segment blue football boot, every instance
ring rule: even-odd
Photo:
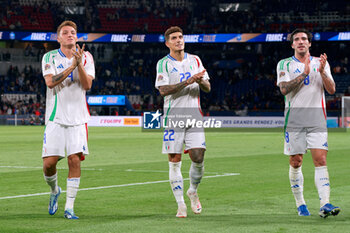
[[[329,203],[326,204],[320,208],[320,209],[319,213],[320,217],[325,218],[329,216],[330,215],[331,215],[335,216],[339,214],[340,210],[340,208],[338,207],[336,207]]]
[[[48,208],[49,212],[50,215],[54,215],[56,212],[58,208],[58,197],[59,197],[61,193],[61,189],[62,188],[58,187],[58,191],[57,194],[50,194],[50,200]]]
[[[67,219],[79,219],[79,217],[75,215],[73,209],[66,209],[64,213],[64,217]]]
[[[298,215],[301,216],[310,216],[310,213],[306,205],[304,203],[302,206],[301,204],[298,208]]]

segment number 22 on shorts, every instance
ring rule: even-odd
[[[174,141],[174,132],[175,134],[174,130],[164,130],[163,142],[164,141]]]

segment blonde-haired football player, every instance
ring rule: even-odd
[[[42,65],[42,72],[47,86],[46,109],[46,126],[44,134],[43,147],[42,153],[44,177],[47,183],[51,188],[51,192],[49,206],[49,215],[55,214],[58,208],[58,198],[61,192],[61,188],[57,185],[57,173],[56,166],[58,161],[67,155],[69,171],[67,181],[66,203],[65,208],[64,217],[68,219],[78,219],[73,210],[75,200],[79,186],[81,173],[80,163],[88,152],[87,136],[88,138],[87,125],[90,116],[86,101],[85,92],[91,88],[95,73],[94,63],[92,55],[88,52],[84,52],[85,44],[81,49],[77,43],[77,27],[75,23],[71,21],[64,21],[59,26],[57,30],[57,40],[60,44],[60,48],[49,52],[43,56]]]

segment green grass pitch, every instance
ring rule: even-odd
[[[89,148],[90,154],[82,164],[82,177],[75,205],[75,212],[81,218],[75,221],[63,219],[65,192],[60,196],[58,212],[53,216],[49,216],[47,209],[49,194],[12,198],[3,198],[21,195],[46,193],[50,191],[43,178],[41,152],[44,127],[16,127],[0,126],[0,232],[170,232],[349,232],[350,214],[350,133],[329,133],[328,169],[330,174],[331,190],[331,202],[341,207],[340,215],[323,219],[318,216],[319,204],[317,191],[314,184],[314,170],[310,154],[305,154],[303,167],[304,177],[304,195],[311,214],[311,217],[298,217],[294,199],[291,192],[288,177],[288,157],[283,155],[283,134],[274,132],[211,132],[206,134],[207,151],[205,157],[205,176],[199,188],[199,194],[203,208],[202,214],[196,216],[190,211],[189,200],[185,197],[188,208],[188,217],[184,219],[175,218],[177,207],[168,182],[168,169],[167,156],[161,153],[162,133],[146,133],[136,128],[89,128]],[[66,191],[67,159],[59,161],[58,167],[59,185]],[[190,162],[188,155],[184,155],[182,169],[184,178],[188,178]],[[227,173],[239,173],[239,175],[217,176]],[[188,188],[189,181],[185,180],[185,192]]]

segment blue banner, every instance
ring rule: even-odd
[[[232,33],[228,34],[198,34],[184,35],[185,43],[236,43],[257,42],[261,43],[268,42],[283,42],[288,40],[288,33],[245,33],[239,34]],[[164,43],[166,38],[161,34],[119,34],[97,33],[78,33],[78,42],[94,42],[117,43],[143,43],[147,42],[154,43]],[[21,31],[17,32],[9,31],[0,31],[0,40],[36,41],[49,41],[53,42],[57,41],[57,34],[53,32],[25,32]],[[350,32],[313,32],[313,41],[350,41]]]
[[[91,96],[91,95],[86,97],[87,99],[87,103],[90,105],[97,105],[102,106],[106,105],[110,106],[121,105],[125,105],[125,96],[123,95],[101,95]]]

